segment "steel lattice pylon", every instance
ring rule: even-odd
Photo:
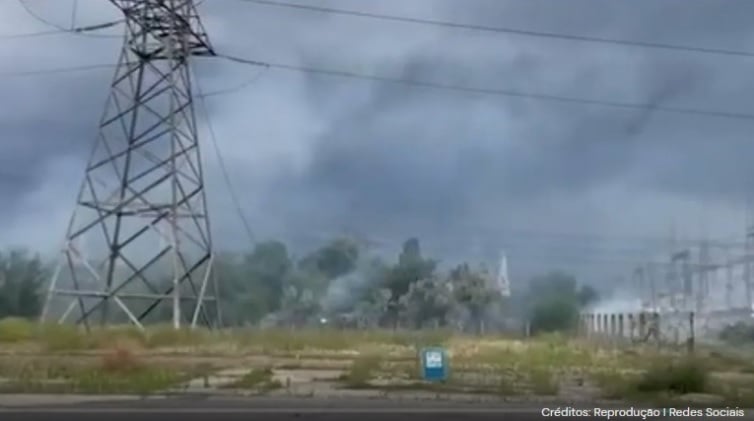
[[[41,320],[49,320],[57,310],[61,323],[77,313],[75,321],[89,327],[95,317],[102,324],[129,321],[140,327],[158,312],[171,313],[174,327],[179,328],[185,319],[193,328],[198,324],[213,326],[219,323],[220,315],[216,282],[212,270],[213,254],[192,94],[189,57],[214,54],[201,24],[193,0],[110,0],[125,16],[126,34],[108,100],[99,128],[99,135],[91,156],[68,230],[61,260],[50,284]],[[110,310],[112,302],[121,310],[117,313]]]

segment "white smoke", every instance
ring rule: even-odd
[[[622,290],[616,290],[608,297],[601,299],[589,307],[588,311],[592,313],[621,313],[640,312],[642,309],[642,300],[633,292]]]
[[[321,300],[321,308],[326,312],[335,312],[350,309],[361,297],[363,293],[369,286],[369,281],[368,277],[363,275],[359,269],[355,271],[334,279],[329,284],[327,290]]]
[[[365,294],[380,281],[381,262],[377,258],[370,256],[362,256],[357,260],[355,269],[347,274],[341,276],[330,281],[327,289],[320,301],[321,309],[326,312],[336,312],[352,310],[355,305],[364,298]]]

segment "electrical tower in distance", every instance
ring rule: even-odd
[[[193,0],[110,0],[125,17],[126,33],[96,142],[88,162],[85,175],[68,229],[61,259],[51,280],[42,316],[43,321],[55,318],[62,322],[74,320],[89,329],[90,325],[129,322],[141,328],[145,322],[170,317],[176,330],[185,323],[191,326],[217,326],[220,319],[217,284],[213,272],[213,254],[193,100],[189,59],[193,56],[213,56],[214,52],[201,23]]]

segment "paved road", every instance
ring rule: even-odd
[[[530,405],[526,406],[502,403],[494,404],[487,403],[481,404],[435,401],[410,401],[342,399],[338,400],[287,398],[215,398],[186,396],[162,399],[105,401],[83,403],[13,407],[7,405],[0,409],[0,421],[21,421],[63,420],[68,421],[126,421],[154,419],[160,421],[195,421],[206,420],[215,421],[284,420],[356,421],[405,419],[410,421],[491,420],[542,420],[542,406]],[[548,417],[563,420],[585,419],[574,417]]]

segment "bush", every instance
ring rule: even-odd
[[[678,394],[699,393],[705,392],[706,387],[709,376],[709,369],[700,361],[691,358],[687,358],[680,361],[662,362],[658,362],[652,365],[640,379],[636,385],[636,389],[640,392],[669,392]]]
[[[376,355],[364,355],[355,360],[348,371],[341,378],[347,386],[352,388],[368,386],[370,381],[382,365],[382,358]]]
[[[33,339],[35,326],[32,322],[26,319],[18,318],[8,318],[0,320],[0,343],[13,343],[27,341]]]
[[[175,329],[171,326],[165,325],[149,329],[146,340],[148,347],[173,347],[194,346],[206,343],[208,339],[207,332],[200,330],[194,330],[187,328]]]
[[[76,326],[71,325],[53,324],[41,326],[39,337],[48,351],[69,351],[86,349],[91,346],[87,335]]]
[[[723,341],[735,344],[739,344],[749,342],[754,342],[754,325],[742,322],[740,322],[727,326],[720,332],[719,337]]]
[[[102,369],[106,372],[116,373],[133,372],[143,367],[140,361],[136,358],[134,354],[128,350],[123,348],[116,348],[103,355],[101,362]]]
[[[577,302],[561,297],[548,297],[537,303],[532,309],[530,315],[530,327],[532,333],[544,333],[568,331],[576,327],[578,319],[579,309]]]

